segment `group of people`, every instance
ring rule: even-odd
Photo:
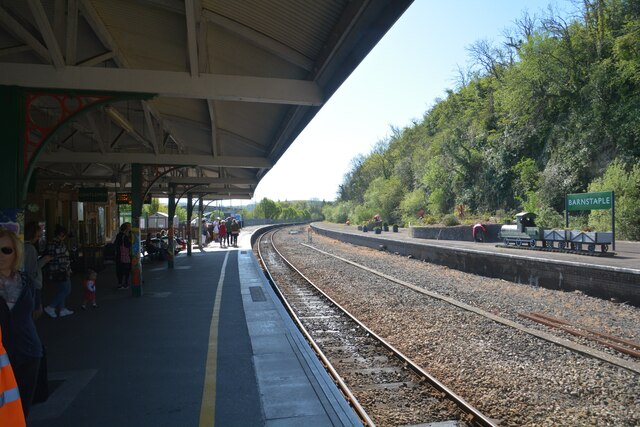
[[[44,347],[37,332],[35,323],[44,312],[52,318],[70,316],[74,312],[66,307],[65,302],[71,291],[71,264],[68,250],[65,244],[66,228],[59,226],[55,227],[54,235],[41,256],[38,249],[43,231],[37,222],[29,222],[24,229],[24,244],[13,230],[0,227],[0,425],[24,426],[39,382],[38,377],[44,352]],[[96,308],[96,286],[97,272],[88,269],[83,285],[84,289],[82,308],[85,309],[89,303]],[[44,281],[55,288],[55,294],[49,304],[43,308],[42,299],[42,290]]]
[[[24,426],[38,385],[38,381],[44,349],[37,332],[35,323],[44,312],[51,317],[64,317],[74,313],[66,307],[65,302],[71,291],[71,262],[65,242],[67,231],[64,227],[56,226],[53,236],[42,255],[38,249],[43,231],[37,222],[29,222],[24,229],[24,244],[13,230],[0,227],[0,425]],[[96,307],[96,286],[97,272],[88,269],[84,282],[83,310],[89,305]],[[44,282],[55,288],[56,294],[48,305],[43,308],[42,299],[42,291]]]
[[[238,247],[237,242],[241,227],[240,228],[240,223],[237,219],[230,217],[223,219],[217,217],[215,221],[208,226],[206,226],[206,221],[203,219],[202,230],[202,242],[203,246],[207,246],[211,242],[220,242],[220,248],[233,247]]]

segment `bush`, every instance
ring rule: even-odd
[[[445,226],[449,227],[450,226],[455,226],[460,224],[458,218],[453,214],[448,214],[443,217],[442,222]]]
[[[557,212],[553,209],[549,207],[543,207],[538,210],[537,215],[536,222],[538,227],[546,229],[559,228],[564,228],[565,222],[563,215]]]
[[[593,181],[589,186],[588,192],[615,191],[615,206],[616,214],[615,223],[617,238],[628,240],[640,240],[640,165],[637,164],[628,169],[621,163],[617,161],[609,165],[602,178]],[[589,219],[589,225],[600,231],[606,231],[611,229],[611,210],[598,210],[590,212]]]

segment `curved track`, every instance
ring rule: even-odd
[[[369,329],[317,287],[284,258],[273,244],[272,234],[278,231],[272,231],[261,236],[256,246],[256,251],[276,290],[294,319],[365,424],[396,425],[426,423],[456,419],[462,425],[494,426],[493,422],[455,393]]]

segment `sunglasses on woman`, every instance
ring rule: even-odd
[[[11,255],[14,251],[14,249],[10,247],[2,247],[1,249],[0,247],[0,252],[1,252],[6,255]]]

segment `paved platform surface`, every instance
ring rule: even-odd
[[[249,229],[242,232],[238,249],[220,249],[217,244],[203,250],[195,249],[190,258],[183,253],[175,257],[174,269],[168,269],[166,262],[155,261],[143,264],[143,297],[131,297],[131,291],[116,289],[114,265],[109,265],[97,275],[98,309],[80,310],[82,276],[74,277],[73,293],[68,300],[68,306],[77,312],[70,316],[54,319],[43,317],[36,322],[46,348],[51,394],[47,402],[34,404],[28,423],[30,427],[117,426],[325,426],[360,425],[359,421],[293,324],[267,282],[252,253],[249,241]],[[45,289],[45,303],[51,296],[53,289]]]
[[[364,235],[372,237],[413,242],[428,245],[461,248],[472,250],[521,256],[531,258],[535,258],[558,261],[574,262],[601,266],[636,270],[640,275],[640,242],[620,241],[616,242],[615,256],[599,257],[565,253],[523,250],[504,247],[498,243],[482,243],[467,241],[421,239],[411,237],[408,228],[400,228],[397,233],[390,231],[377,235],[372,232],[365,233],[358,230],[356,226],[322,222],[315,222],[312,226],[346,233]]]

